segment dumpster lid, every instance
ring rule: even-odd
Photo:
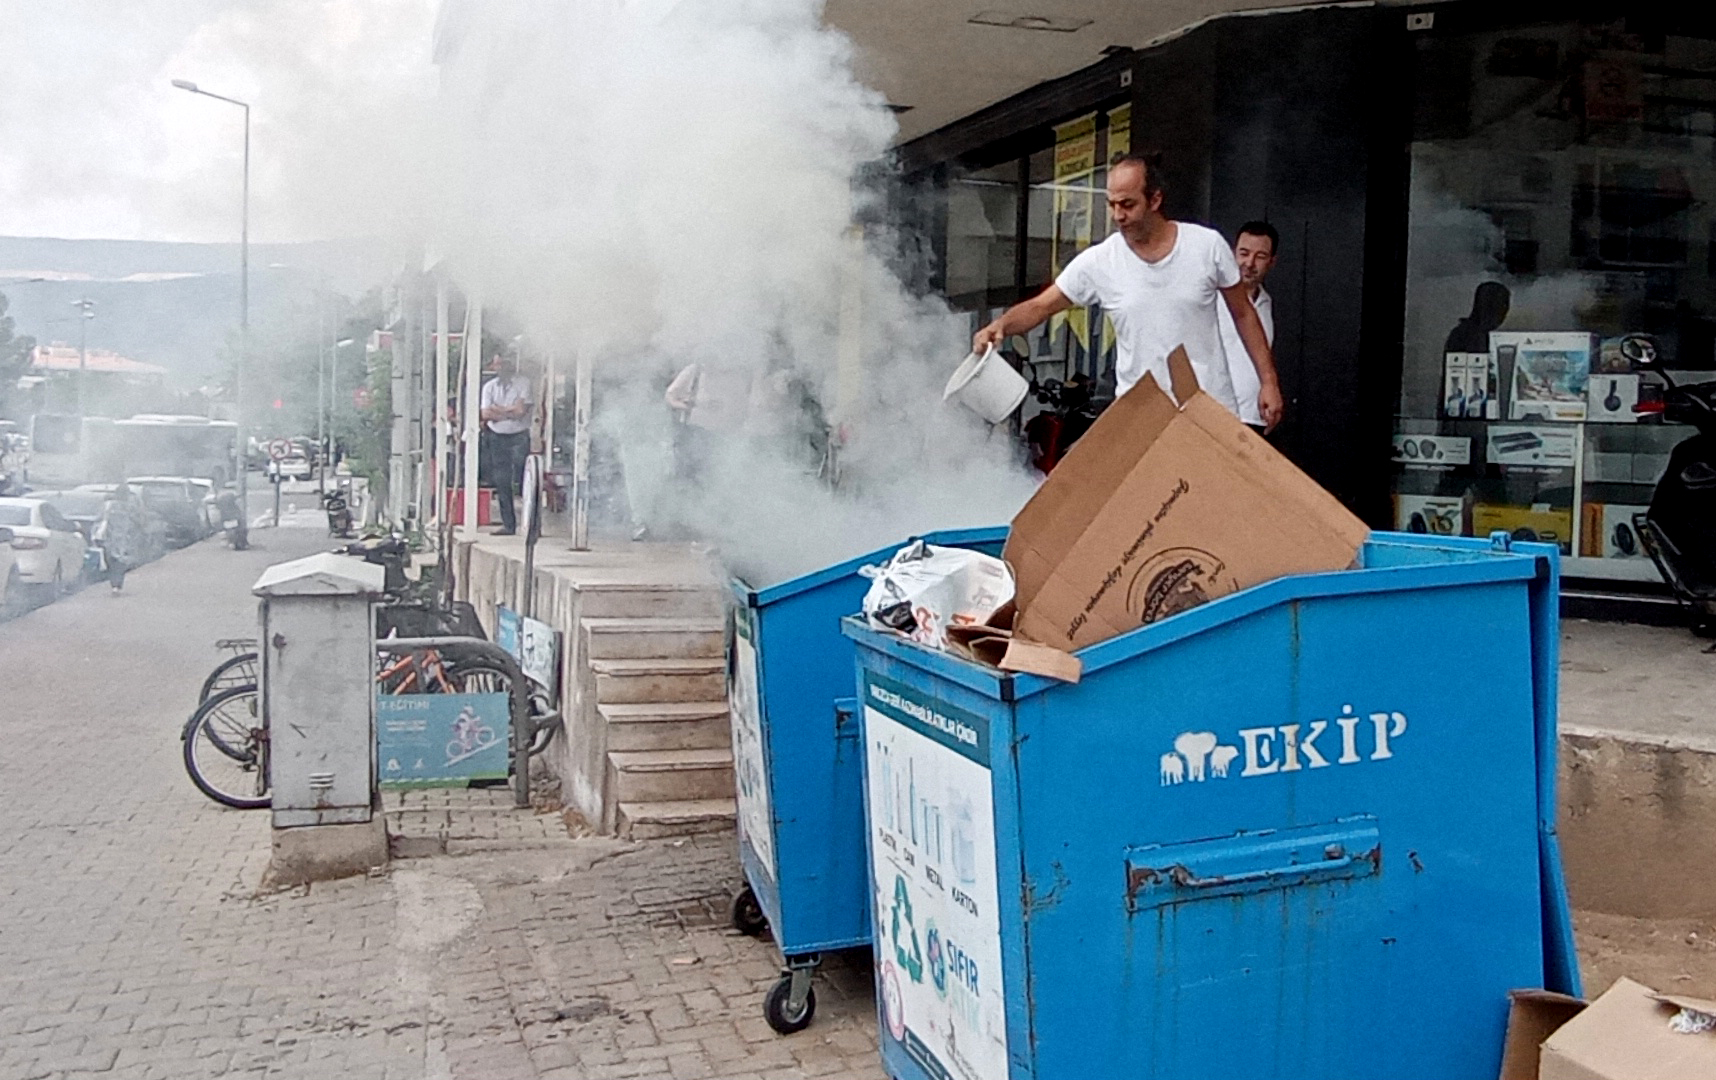
[[[264,597],[309,596],[379,596],[384,594],[385,571],[382,566],[365,562],[354,557],[331,553],[322,553],[273,565],[260,576],[252,588],[253,594]]]

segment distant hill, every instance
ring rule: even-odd
[[[97,317],[88,323],[88,344],[168,368],[172,384],[184,389],[206,382],[218,369],[218,351],[239,326],[239,245],[0,237],[0,292],[8,297],[17,333],[76,344],[79,330],[73,302],[85,297],[95,301]],[[378,244],[362,240],[295,244],[253,244],[251,248],[251,323],[258,331],[291,320],[305,323],[317,287],[355,296],[387,280],[395,268]],[[40,277],[48,280],[22,283],[15,279]]]

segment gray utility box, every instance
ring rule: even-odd
[[[273,825],[277,828],[369,822],[375,797],[374,678],[373,602],[383,594],[384,568],[346,555],[320,554],[270,567],[257,581],[252,592],[260,598],[261,698],[270,744]]]

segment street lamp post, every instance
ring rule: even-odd
[[[176,88],[239,106],[244,112],[242,213],[241,222],[241,317],[240,354],[234,381],[234,393],[237,417],[235,436],[237,455],[238,498],[241,516],[240,530],[248,528],[248,458],[244,406],[244,377],[248,362],[249,327],[248,248],[248,219],[250,163],[250,107],[248,103],[201,89],[192,81],[174,79],[171,84]]]
[[[86,410],[87,333],[87,322],[95,317],[94,312],[95,302],[87,297],[70,303],[80,309],[79,324],[80,328],[79,341],[79,367],[75,390],[78,416],[82,417]]]

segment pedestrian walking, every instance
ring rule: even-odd
[[[126,484],[118,484],[114,489],[97,529],[96,538],[102,547],[112,594],[118,596],[122,591],[127,573],[141,561],[145,537],[145,531],[138,502]]]

